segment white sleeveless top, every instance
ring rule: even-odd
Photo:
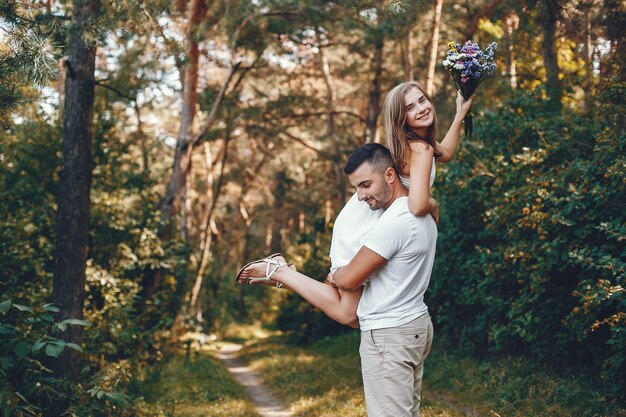
[[[356,192],[353,195],[340,212],[335,220],[333,230],[330,250],[331,266],[332,273],[337,269],[348,264],[360,249],[363,245],[369,233],[384,210],[371,210],[368,204],[359,200]],[[432,187],[435,177],[435,161],[433,157],[433,161],[430,178],[430,186]],[[400,175],[400,179],[403,185],[408,188],[409,184],[409,177]]]

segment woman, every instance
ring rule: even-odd
[[[409,81],[396,86],[387,94],[383,108],[383,117],[387,143],[402,182],[409,190],[409,208],[412,214],[419,216],[431,214],[438,222],[438,210],[436,201],[430,197],[430,188],[434,180],[434,160],[449,162],[453,157],[459,145],[463,119],[471,106],[472,98],[467,101],[457,92],[456,113],[453,123],[441,143],[436,142],[437,120],[434,104],[421,84],[415,81]],[[343,291],[313,279],[285,266],[289,266],[280,254],[275,254],[261,260],[251,262],[240,270],[235,279],[239,282],[262,283],[292,289],[331,318],[341,323],[358,327],[356,310],[361,294],[361,288],[351,292]],[[383,210],[371,210],[355,193],[336,218],[330,253],[332,263],[329,279],[332,285],[332,275],[336,269],[348,264],[361,247],[364,239]]]

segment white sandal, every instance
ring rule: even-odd
[[[253,261],[248,263],[241,268],[235,277],[235,281],[239,283],[247,282],[248,284],[252,284],[258,282],[266,282],[271,280],[274,273],[280,268],[285,266],[290,267],[293,263],[287,263],[272,259],[279,256],[283,257],[281,253],[275,253],[265,258]],[[265,277],[253,277],[242,280],[240,278],[241,275],[246,268],[251,265],[259,262],[263,262],[267,263]],[[276,281],[274,286],[277,288],[283,288],[283,283]]]

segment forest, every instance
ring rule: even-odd
[[[432,193],[440,209],[436,258],[426,299],[441,347],[480,363],[521,358],[534,368],[582,379],[613,408],[584,415],[626,415],[626,129],[624,55],[626,6],[622,0],[303,0],[0,0],[0,409],[5,416],[91,416],[186,415],[146,411],[138,376],[190,349],[189,334],[221,339],[234,326],[258,323],[285,336],[287,345],[306,347],[320,340],[343,340],[353,329],[337,324],[289,290],[234,284],[234,275],[247,261],[280,251],[304,273],[324,281],[330,264],[328,254],[334,218],[354,191],[343,171],[348,154],[366,142],[386,143],[381,110],[386,93],[404,80],[420,80],[434,100],[441,140],[455,113],[456,85],[442,64],[450,42],[474,41],[483,48],[497,41],[495,73],[480,85],[473,100],[473,135],[464,138],[452,163],[438,166]]]

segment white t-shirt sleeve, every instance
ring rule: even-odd
[[[367,237],[364,246],[388,260],[406,245],[411,236],[409,225],[402,221],[402,219],[396,216],[390,215],[392,213],[384,213],[381,217]]]

